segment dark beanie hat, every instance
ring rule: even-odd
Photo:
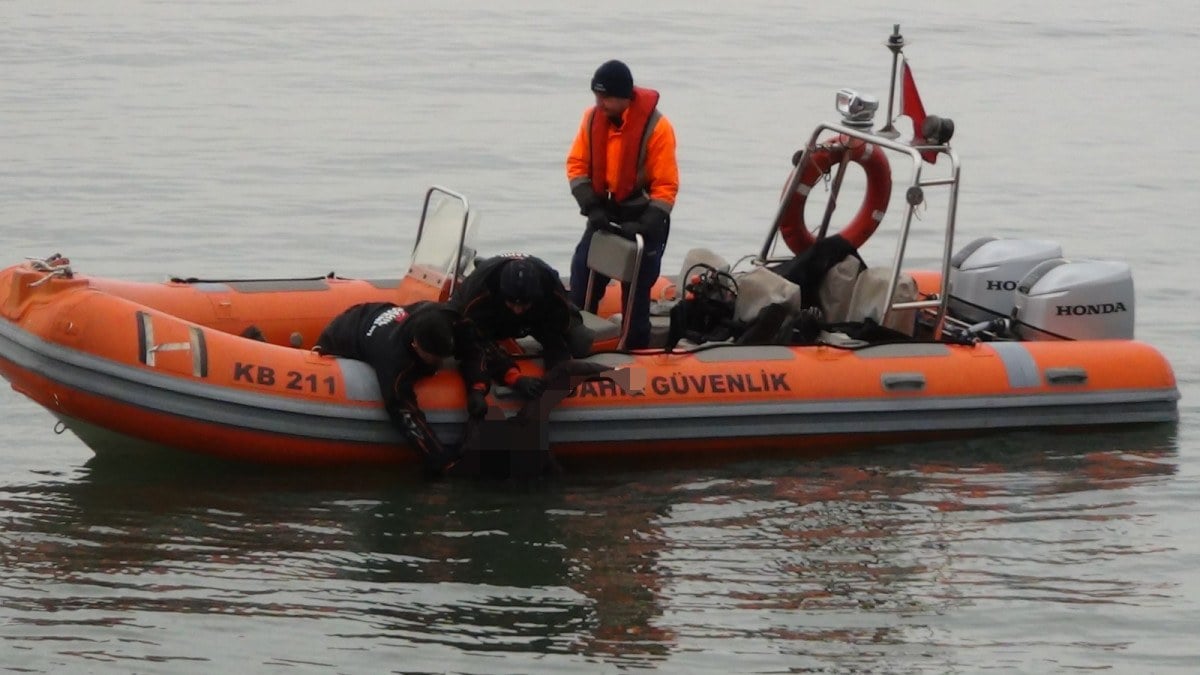
[[[454,350],[454,338],[451,317],[446,311],[426,310],[411,318],[412,324],[412,336],[418,346],[423,350],[439,357],[447,357],[452,355]]]
[[[618,60],[611,60],[604,63],[596,70],[591,82],[592,91],[603,95],[621,98],[632,98],[633,90],[633,80],[631,72],[627,65]]]
[[[529,260],[525,258],[516,258],[505,264],[500,274],[499,293],[506,300],[523,304],[532,303],[540,297],[542,290],[535,265]]]

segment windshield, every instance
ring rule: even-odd
[[[446,299],[460,278],[469,273],[475,259],[475,246],[478,218],[471,212],[466,197],[452,191],[434,186],[428,191],[408,276],[440,290],[438,299]]]

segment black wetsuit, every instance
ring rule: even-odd
[[[523,257],[535,266],[544,292],[526,311],[518,315],[509,309],[499,291],[501,273],[505,265],[516,258],[508,256],[498,256],[481,261],[455,292],[449,302],[477,327],[487,346],[487,370],[497,381],[504,381],[516,366],[511,356],[495,345],[496,341],[531,336],[542,345],[544,366],[547,371],[573,356],[583,357],[590,346],[571,348],[579,341],[572,336],[582,328],[582,318],[569,299],[558,272],[542,260],[532,256]]]
[[[386,411],[392,421],[418,451],[429,468],[439,471],[455,461],[457,454],[444,447],[432,430],[418,404],[413,388],[415,382],[436,372],[438,368],[423,361],[413,349],[412,319],[424,312],[446,312],[454,327],[454,354],[468,389],[479,382],[486,391],[483,350],[478,331],[456,310],[442,303],[420,302],[402,307],[388,302],[355,304],[332,320],[317,339],[316,348],[323,354],[365,361],[375,370]]]

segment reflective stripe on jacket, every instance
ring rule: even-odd
[[[678,189],[678,171],[674,130],[667,118],[657,110],[658,92],[636,86],[630,106],[623,115],[621,127],[614,126],[600,107],[594,106],[585,113],[567,160],[567,176],[572,188],[588,182],[602,200],[611,200],[612,205],[637,209],[653,203],[669,214],[673,207]]]

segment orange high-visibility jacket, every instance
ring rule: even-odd
[[[657,110],[659,92],[635,86],[631,104],[622,116],[622,125],[618,128],[611,123],[601,109],[594,106],[586,111],[566,161],[567,178],[571,189],[588,182],[602,199],[609,197],[617,204],[634,207],[649,203],[670,214],[675,202],[679,181],[674,130],[667,118]]]

